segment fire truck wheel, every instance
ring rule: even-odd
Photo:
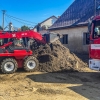
[[[26,58],[24,62],[24,67],[25,71],[30,72],[31,72],[35,71],[38,66],[38,61],[35,57],[31,56],[30,56]]]
[[[17,61],[15,59],[11,58],[7,58],[3,60],[1,64],[1,68],[0,66],[2,72],[6,74],[10,74],[15,72],[17,70],[18,66]]]

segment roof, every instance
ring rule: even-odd
[[[40,24],[41,24],[53,17],[55,17],[57,20],[57,17],[53,15],[53,16],[50,17],[39,23],[33,28],[35,28]]]
[[[72,27],[76,26],[87,25],[88,24],[88,20],[95,15],[94,14],[95,9],[94,11],[95,7],[95,0],[74,0],[74,1],[69,7],[58,19],[49,29],[55,29],[67,27]],[[100,0],[96,0],[97,2],[96,6],[97,4],[97,8],[98,7],[100,3]],[[100,14],[100,10],[97,10],[97,15],[99,15]]]
[[[41,24],[50,19],[53,17],[55,17],[57,20],[57,17],[53,15],[53,16],[50,17],[46,19],[40,23],[38,24]]]

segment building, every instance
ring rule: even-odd
[[[48,28],[54,24],[54,23],[57,19],[57,17],[56,16],[52,16],[48,18],[40,23],[34,27],[34,31],[40,32],[42,34],[46,32],[47,32]]]
[[[14,28],[12,22],[10,22],[9,25],[9,31],[14,31]]]
[[[79,53],[88,53],[88,46],[89,42],[86,40],[88,29],[88,23],[90,19],[92,19],[96,11],[96,15],[99,15],[100,11],[99,9],[96,9],[95,11],[95,0],[74,0],[74,1],[69,7],[58,19],[49,29],[51,32],[56,32],[62,35],[61,39],[60,39],[63,44],[68,47],[71,51]],[[100,3],[100,0],[97,0],[96,4],[96,8],[98,8]]]

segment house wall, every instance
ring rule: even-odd
[[[44,30],[42,28],[42,26],[46,26],[46,30],[47,29],[55,23],[51,23],[54,22],[58,19],[56,17],[52,17],[42,23],[40,25],[39,31],[40,31]],[[33,30],[37,32],[37,28],[36,26]]]
[[[52,23],[53,20],[54,22],[58,19],[54,17],[51,18],[41,24],[41,27],[45,25],[48,27],[49,27],[55,23]]]
[[[56,32],[63,35],[66,34],[68,34],[68,44],[63,44],[70,49],[72,51],[78,53],[88,53],[88,45],[84,45],[83,42],[83,33],[88,31],[88,30],[87,26],[82,26],[84,27],[69,28],[57,30],[53,30],[52,32]]]
[[[36,32],[37,32],[37,28],[32,29]]]

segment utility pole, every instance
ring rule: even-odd
[[[2,26],[2,27],[4,31],[4,17],[6,10],[2,10],[3,14]]]
[[[96,16],[96,0],[94,0],[95,4],[94,11],[94,16]]]

